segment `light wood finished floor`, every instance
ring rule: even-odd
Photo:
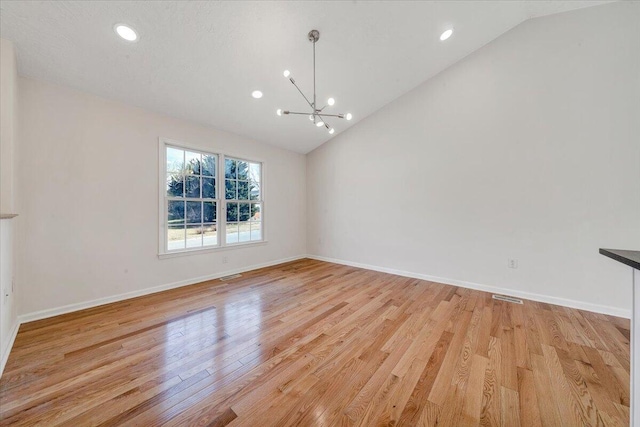
[[[0,425],[87,426],[91,425],[314,426],[352,425],[527,426],[627,426],[629,421],[629,322],[623,319],[529,301],[521,305],[495,301],[486,293],[312,260],[302,260],[248,273],[229,282],[213,281],[22,325],[0,384]]]

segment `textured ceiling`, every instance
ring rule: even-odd
[[[325,130],[316,128],[303,116],[276,117],[275,109],[305,110],[305,101],[281,74],[287,68],[308,96],[312,94],[312,45],[307,39],[308,30],[318,29],[321,34],[317,47],[317,90],[320,101],[332,96],[338,101],[327,112],[353,112],[353,121],[332,120],[337,135],[360,120],[526,19],[602,3],[607,1],[498,1],[276,2],[86,1],[4,1],[0,2],[1,36],[15,43],[21,75],[50,81],[180,118],[187,119],[302,153],[309,152],[332,137]],[[125,23],[136,29],[140,36],[138,43],[127,43],[118,38],[112,29],[116,23]],[[445,42],[439,42],[439,34],[450,25],[455,28],[454,35]],[[253,89],[261,89],[265,96],[257,101],[250,96]]]

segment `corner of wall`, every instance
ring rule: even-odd
[[[0,379],[8,360],[9,356],[17,335],[19,329],[20,323],[16,318],[13,324],[11,327],[10,332],[7,339],[6,346],[3,346],[2,351],[0,354]]]

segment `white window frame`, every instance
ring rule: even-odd
[[[194,145],[171,139],[160,137],[158,146],[159,156],[159,163],[158,174],[159,178],[158,229],[158,258],[164,258],[220,251],[267,244],[265,221],[265,161],[255,158],[249,159],[244,156],[239,156],[227,153],[222,150],[217,150],[206,147]],[[198,152],[217,156],[216,173],[214,177],[216,181],[216,217],[217,245],[173,250],[168,250],[167,235],[167,221],[168,199],[166,195],[166,151],[167,147],[173,147],[178,149]],[[226,211],[227,201],[225,197],[225,162],[226,158],[260,164],[260,199],[252,202],[260,204],[261,240],[231,243],[226,243]]]

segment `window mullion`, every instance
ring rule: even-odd
[[[223,248],[227,245],[226,238],[226,215],[227,209],[226,202],[226,176],[225,172],[226,162],[226,157],[223,153],[219,157],[219,161],[218,174],[219,176],[218,181],[221,188],[220,193],[219,192],[221,201],[220,206],[221,213],[219,219],[221,233],[220,244]]]

